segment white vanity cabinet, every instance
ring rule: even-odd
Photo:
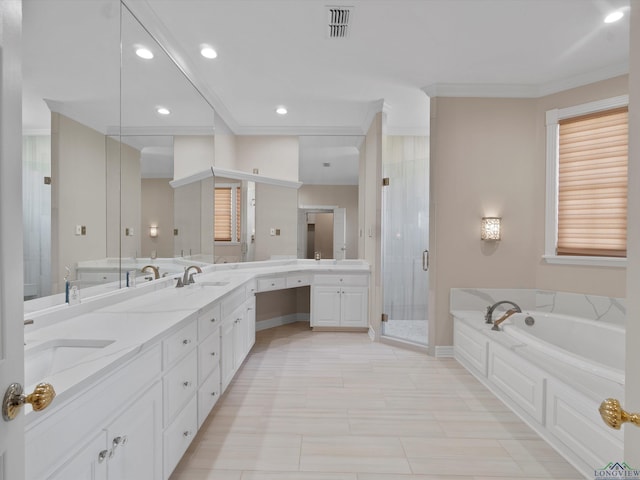
[[[311,327],[335,327],[364,328],[368,327],[368,276],[351,274],[344,275],[326,274],[316,274],[311,289]]]
[[[239,289],[238,293],[242,292],[242,297],[236,295],[224,300],[222,305],[223,317],[221,329],[221,388],[223,393],[255,342],[255,295]]]
[[[162,477],[162,456],[161,442],[162,420],[162,389],[160,385],[161,358],[160,347],[156,346],[145,353],[139,355],[86,391],[57,408],[53,403],[51,413],[40,417],[25,429],[26,453],[26,480],[53,479],[57,480],[138,479],[155,480]]]
[[[220,364],[221,348],[220,335],[221,313],[221,304],[217,303],[211,308],[198,316],[198,336],[199,340],[198,351],[198,398],[197,402],[198,418],[198,428],[201,426],[220,396],[221,391]]]

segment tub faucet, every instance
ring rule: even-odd
[[[506,301],[501,301],[497,302],[491,306],[487,307],[485,318],[485,323],[489,324],[493,324],[492,315],[496,307],[503,304],[509,304],[513,306],[516,311],[517,312],[512,312],[514,313],[518,312],[518,313],[522,312],[519,306],[513,302],[504,300]]]
[[[154,279],[156,279],[160,278],[159,268],[152,265],[145,265],[141,270],[142,273],[147,273],[147,270],[151,269],[152,270],[154,275]]]
[[[512,308],[508,310],[501,316],[501,317],[493,322],[493,325],[492,330],[496,331],[500,331],[501,330],[499,326],[502,323],[515,313],[519,313],[522,311],[518,308]]]
[[[199,266],[193,265],[186,267],[182,281],[184,285],[187,285],[191,283],[194,283],[193,277],[189,276],[189,272],[191,269],[195,269],[197,273],[202,273],[202,269]]]

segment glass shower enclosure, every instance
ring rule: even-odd
[[[425,346],[428,344],[428,282],[429,198],[429,138],[425,136],[384,136],[383,141],[382,173],[384,180],[382,199],[382,258],[383,313],[387,319],[382,324],[382,336]]]

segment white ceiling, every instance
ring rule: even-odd
[[[429,134],[428,94],[479,96],[538,96],[626,73],[628,62],[628,17],[614,24],[603,24],[603,17],[617,7],[628,10],[629,0],[270,0],[125,0],[127,4],[149,31],[145,32],[126,12],[123,18],[123,77],[120,85],[119,10],[116,0],[24,0],[24,122],[26,131],[49,129],[49,111],[44,99],[55,109],[106,133],[122,122],[130,133],[210,132],[212,114],[210,104],[236,134],[265,134],[355,136],[365,133],[372,117],[384,104],[388,133]],[[301,158],[332,163],[321,154],[323,149],[345,159],[353,156],[354,143],[347,140],[335,143],[310,139],[300,141],[310,151],[301,153]],[[327,38],[327,5],[353,6],[350,35],[344,39]],[[160,40],[199,90],[190,86],[149,37],[149,33]],[[155,60],[144,62],[131,55],[134,44],[148,44],[158,51]],[[218,51],[218,59],[208,61],[198,54],[200,44],[210,44]],[[173,110],[170,120],[158,117],[153,108],[163,103]],[[284,104],[290,112],[285,116],[276,115],[275,107]],[[121,84],[122,108],[118,109]],[[314,178],[324,174],[313,169]]]

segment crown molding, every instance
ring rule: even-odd
[[[314,135],[337,136],[343,136],[347,135],[360,136],[364,135],[363,131],[358,127],[346,126],[284,126],[280,127],[264,126],[249,126],[245,127],[239,127],[235,132],[236,135],[260,135],[305,136]]]
[[[494,98],[538,98],[574,88],[583,86],[627,74],[629,70],[628,62],[619,63],[585,73],[538,85],[528,84],[471,84],[437,83],[422,88],[421,90],[430,97],[471,97]]]
[[[121,128],[116,126],[109,126],[107,129],[106,134],[110,136],[120,136],[124,137],[131,136],[175,136],[182,135],[186,136],[190,135],[207,136],[211,136],[215,133],[213,127],[193,126],[172,126],[168,127],[158,126],[125,127]]]
[[[264,176],[236,170],[227,169],[216,167],[211,167],[202,171],[169,182],[172,188],[176,188],[213,177],[218,176],[231,179],[252,181],[260,183],[290,188],[298,189],[302,186],[302,182],[295,181]]]

